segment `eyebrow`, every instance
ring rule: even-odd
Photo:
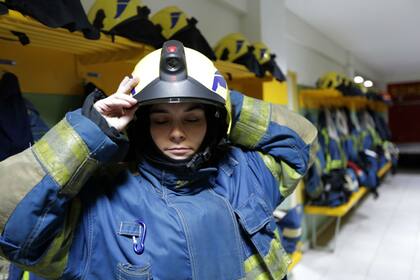
[[[201,109],[204,110],[204,109],[203,105],[199,104],[194,104],[190,106],[183,112],[189,112],[197,109]],[[157,113],[169,113],[169,111],[165,109],[159,108],[153,108],[150,110],[150,114]]]

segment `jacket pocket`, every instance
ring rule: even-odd
[[[116,279],[121,280],[148,280],[153,278],[151,274],[151,266],[149,265],[144,266],[128,264],[126,263],[118,263],[117,268],[117,275]]]
[[[258,265],[251,267],[250,277],[255,277],[255,273],[262,274],[267,272],[267,268],[273,279],[282,279],[287,273],[287,268],[290,262],[289,258],[283,248],[280,242],[280,237],[276,225],[275,220],[272,214],[272,210],[262,198],[252,194],[246,202],[235,211],[238,217],[239,223],[251,241],[264,264],[265,269],[261,269]]]
[[[247,201],[235,210],[236,213],[239,218],[239,223],[244,230],[249,236],[252,242],[256,248],[259,254],[263,257],[269,252],[271,240],[274,238],[274,231],[276,227],[275,221],[270,208],[264,200],[254,194],[251,194]]]
[[[145,252],[141,252],[140,255],[134,255],[142,261],[136,264],[132,264],[130,260],[132,258],[128,258],[124,261],[117,264],[116,275],[116,279],[121,280],[142,280],[153,279],[151,269],[150,260]],[[121,222],[117,233],[121,238],[121,242],[125,243],[122,247],[128,246],[127,250],[129,250],[134,254],[133,249],[133,238],[137,240],[137,242],[142,242],[142,240],[146,235],[145,228],[141,226],[138,222],[124,221]]]

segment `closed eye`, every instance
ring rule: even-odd
[[[168,120],[162,119],[157,119],[153,120],[153,119],[151,120],[152,124],[158,125],[162,125],[168,123]]]

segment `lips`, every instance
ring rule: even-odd
[[[166,149],[166,151],[172,154],[176,155],[181,156],[187,153],[192,151],[192,149],[191,148],[181,147],[178,147],[174,148],[170,148]]]

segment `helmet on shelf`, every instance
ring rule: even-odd
[[[194,17],[190,17],[182,10],[176,6],[168,6],[155,13],[151,18],[151,21],[156,25],[161,27],[161,35],[167,40],[177,40],[183,43],[185,47],[191,48],[200,52],[212,60],[216,59],[215,55],[211,47],[196,25],[198,22]]]
[[[270,49],[262,42],[257,42],[253,44],[254,51],[253,49],[253,51],[254,55],[258,62],[261,66],[264,72],[268,71],[269,72],[271,73],[273,77],[277,79],[279,81],[285,81],[286,79],[283,73],[280,68],[277,64],[275,60],[276,55],[271,53]]]
[[[164,39],[160,33],[161,29],[152,23],[149,18],[150,10],[147,6],[141,6],[141,0],[127,0],[123,1],[111,0],[96,0],[88,12],[88,19],[97,29],[107,34],[113,35],[118,35],[129,39],[135,41],[151,45],[155,47],[160,47],[164,41]]]
[[[254,48],[248,40],[243,34],[239,33],[231,33],[222,38],[216,45],[214,49],[217,59],[222,60],[228,61],[246,66],[250,71],[254,73],[259,77],[264,76],[264,71],[259,63],[253,53]]]

